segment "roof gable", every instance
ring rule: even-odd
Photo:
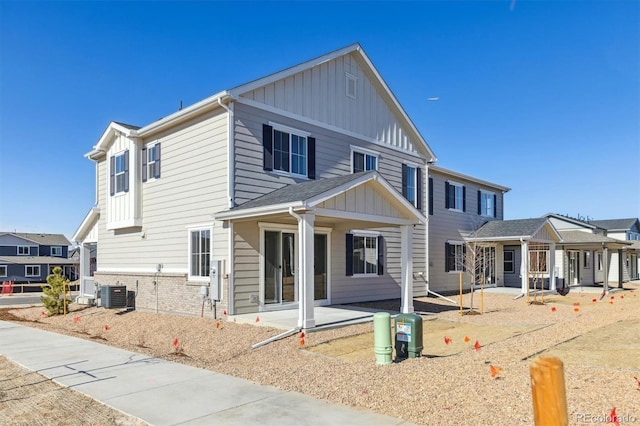
[[[471,241],[478,241],[483,240],[487,241],[494,240],[546,240],[561,241],[560,235],[547,218],[534,218],[532,219],[523,219],[499,221],[490,221],[486,223],[470,235],[467,239]]]
[[[395,148],[418,153],[429,161],[435,161],[435,155],[378,72],[360,45],[356,43],[270,75],[236,87],[228,91],[231,97],[254,106],[269,108],[302,117],[370,140],[387,144]],[[355,96],[347,96],[347,81],[350,77],[354,79]]]
[[[4,244],[11,241],[14,242],[22,241],[26,245],[32,244],[52,246],[68,246],[71,244],[64,235],[60,234],[30,233],[6,232],[0,234],[0,238],[2,238]]]

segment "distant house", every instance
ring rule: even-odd
[[[0,280],[21,283],[31,282],[36,283],[44,282],[54,267],[59,266],[63,268],[64,275],[71,279],[74,275],[73,260],[67,258],[70,243],[64,235],[58,234],[0,232]]]
[[[613,281],[627,281],[631,279],[640,279],[640,261],[638,253],[640,253],[640,220],[637,218],[629,218],[625,219],[593,220],[590,223],[606,231],[606,236],[618,240],[630,242],[630,246],[624,248],[620,250],[612,255],[612,262],[614,262],[619,258],[620,260],[618,269],[612,269],[609,279]]]

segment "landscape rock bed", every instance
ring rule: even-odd
[[[545,296],[545,305],[527,305],[526,300],[502,294],[484,294],[483,315],[460,315],[456,306],[436,298],[416,298],[416,310],[438,312],[436,318],[470,326],[470,343],[458,353],[440,357],[423,357],[383,366],[376,365],[373,350],[369,359],[346,361],[330,354],[317,354],[312,350],[320,344],[373,332],[372,322],[335,329],[306,333],[303,346],[298,334],[252,350],[250,346],[282,332],[269,327],[239,324],[223,320],[218,324],[212,319],[135,312],[121,313],[100,308],[79,309],[75,304],[67,317],[43,317],[41,307],[9,311],[26,320],[23,324],[84,338],[101,337],[97,342],[243,378],[259,383],[393,416],[417,424],[485,425],[494,424],[533,424],[533,416],[529,367],[535,356],[582,335],[590,344],[575,350],[596,349],[605,356],[610,343],[601,328],[609,325],[635,323],[640,319],[640,299],[637,281],[626,285],[627,290],[595,302],[596,294],[571,292],[567,297],[555,295]],[[570,424],[578,424],[583,415],[607,415],[615,405],[618,415],[632,416],[640,423],[640,388],[633,376],[640,377],[640,371],[632,361],[614,366],[580,364],[581,355],[575,351],[566,356],[565,375]],[[482,332],[493,327],[537,325],[546,326],[494,341]],[[445,335],[450,332],[443,330],[443,337],[431,339],[428,344],[439,350],[446,350]],[[398,304],[398,300],[378,303],[380,310]],[[502,368],[496,378],[490,375],[490,365]],[[463,304],[468,308],[469,294],[463,296]],[[459,344],[460,335],[455,335],[452,344]],[[181,354],[176,351],[176,338],[182,350]],[[479,350],[472,348],[475,341],[479,341]],[[0,319],[11,319],[6,311]],[[425,327],[433,316],[425,316]],[[625,339],[624,335],[616,334],[616,340]],[[474,302],[478,308],[479,299],[476,293]],[[629,333],[639,333],[630,326]]]

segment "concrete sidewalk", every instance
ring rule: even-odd
[[[72,388],[111,407],[154,425],[329,425],[408,425],[402,420],[315,399],[299,393],[283,391],[273,387],[259,385],[245,380],[136,353],[74,337],[49,332],[0,320],[0,354],[13,361],[66,387]]]

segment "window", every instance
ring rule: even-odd
[[[480,215],[492,217],[496,217],[496,204],[497,198],[496,194],[482,191],[478,190],[478,215]]]
[[[359,232],[346,234],[346,276],[358,276],[383,275],[383,237],[374,233],[369,233],[361,231]]]
[[[58,257],[63,255],[63,252],[62,247],[58,246],[52,246],[51,249],[51,256],[58,256]]]
[[[591,267],[591,252],[585,251],[583,255],[583,267],[586,269]]]
[[[504,253],[503,266],[505,274],[506,273],[514,273],[515,271],[515,267],[514,258],[515,252],[512,250],[505,250]]]
[[[190,256],[189,278],[200,278],[209,276],[211,247],[211,231],[207,229],[190,230],[190,242],[189,246]]]
[[[5,265],[0,265],[0,277],[6,277],[7,275],[7,266]]]
[[[402,195],[417,208],[421,210],[422,208],[422,170],[418,167],[406,164],[402,164]]]
[[[345,82],[346,96],[350,98],[355,99],[357,94],[356,90],[357,84],[356,86],[357,78],[357,77],[351,74],[347,73],[345,73]]]
[[[20,255],[29,255],[30,253],[30,247],[28,246],[17,246],[17,254]]]
[[[466,190],[463,185],[451,182],[445,182],[445,208],[455,210],[462,211],[462,212],[466,211]]]
[[[446,255],[445,264],[445,272],[459,272],[464,271],[464,262],[465,248],[463,243],[455,242],[451,243],[445,243],[445,251]]]
[[[160,169],[161,147],[160,143],[156,143],[146,147],[142,149],[142,181],[145,182],[150,179],[156,179],[160,178]]]
[[[352,150],[352,169],[353,173],[372,170],[377,170],[377,154],[367,152]]]
[[[529,253],[529,261],[530,259],[529,268],[530,272],[535,273],[548,273],[547,267],[547,263],[548,251],[544,250],[531,250]]]
[[[122,153],[111,157],[110,162],[110,194],[113,195],[120,193],[125,193],[129,191],[129,151],[127,150]]]
[[[25,267],[25,277],[39,277],[40,275],[40,266],[38,265],[28,265],[26,266]]]
[[[603,254],[601,253],[597,253],[597,259],[598,265],[597,269],[598,271],[602,271],[603,269]]]
[[[297,176],[304,176],[315,180],[315,138],[310,137],[304,132],[282,126],[275,127],[265,124],[263,127],[263,166],[264,170],[281,172]]]

